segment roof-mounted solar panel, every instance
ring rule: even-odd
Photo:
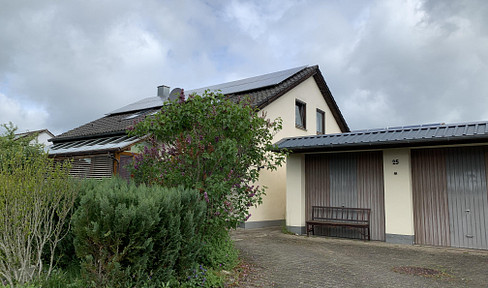
[[[298,67],[289,69],[267,74],[244,79],[225,83],[211,86],[204,87],[187,91],[185,91],[185,94],[189,95],[194,93],[198,94],[202,94],[206,90],[214,91],[219,90],[224,94],[231,94],[243,92],[261,88],[276,85],[287,79],[302,70],[308,66],[302,66]]]
[[[202,94],[207,90],[214,91],[219,90],[225,95],[244,92],[262,88],[279,84],[305,68],[309,66],[301,66],[298,67],[271,73],[244,79],[206,87],[185,91],[185,95],[196,94]],[[165,100],[157,96],[143,99],[115,110],[107,114],[108,115],[118,114],[152,108],[161,107],[164,105]],[[176,92],[173,96],[177,96]],[[174,89],[171,93],[173,93]]]

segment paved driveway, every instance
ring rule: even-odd
[[[265,229],[239,229],[231,233],[236,246],[241,252],[241,257],[253,267],[250,273],[241,283],[239,287],[488,287],[488,251],[389,244],[375,241],[368,242],[333,238],[296,236],[281,233],[280,228],[267,228]],[[421,272],[430,276],[420,276]]]

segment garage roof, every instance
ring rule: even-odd
[[[451,144],[478,143],[484,142],[488,144],[488,122],[468,122],[470,123],[447,124],[428,124],[363,130],[346,133],[330,134],[284,138],[277,143],[279,149],[287,149],[296,152],[333,151],[342,150],[369,149],[374,149],[402,147],[429,146]]]

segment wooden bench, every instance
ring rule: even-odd
[[[312,220],[306,221],[307,238],[311,231],[314,236],[314,227],[319,226],[346,227],[358,229],[362,236],[362,239],[366,240],[370,240],[370,217],[371,209],[359,208],[331,207],[321,206],[312,206]]]

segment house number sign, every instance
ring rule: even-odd
[[[399,165],[399,160],[397,159],[392,159],[392,165]]]

